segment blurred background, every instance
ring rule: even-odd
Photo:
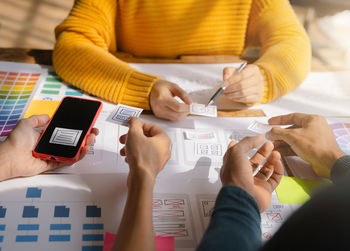
[[[328,70],[343,70],[350,69],[350,0],[290,0],[300,21],[306,29],[310,37],[313,50],[313,54],[312,69],[317,71]],[[20,48],[52,49],[55,41],[53,31],[56,25],[60,23],[68,14],[75,0],[0,0],[0,47],[5,48],[15,47]]]

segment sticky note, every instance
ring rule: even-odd
[[[174,251],[174,237],[162,237],[156,236],[158,237],[155,237],[156,250],[159,251]],[[109,232],[106,232],[105,235],[104,242],[103,251],[109,251],[112,249],[114,241],[116,237],[116,234],[113,234]]]
[[[302,204],[309,200],[312,192],[325,185],[331,183],[330,181],[326,180],[309,180],[293,177],[283,176],[281,181],[276,190],[277,195],[280,203],[291,204]]]
[[[56,110],[60,102],[61,101],[57,101],[39,100],[32,100],[24,116],[24,118],[27,118],[33,115],[46,114],[48,114],[51,118],[52,116]]]

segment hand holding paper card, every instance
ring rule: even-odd
[[[135,107],[119,104],[118,104],[115,109],[107,119],[107,121],[114,123],[115,123],[126,126],[128,125],[128,121],[129,117],[139,117],[141,114],[143,110],[143,109]]]
[[[217,107],[212,105],[206,106],[203,104],[191,104],[190,107],[190,114],[204,116],[213,117],[217,117]]]

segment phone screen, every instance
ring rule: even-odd
[[[43,134],[34,151],[37,153],[62,157],[67,158],[72,158],[76,155],[80,148],[81,144],[95,119],[96,113],[98,113],[101,105],[103,105],[99,101],[76,98],[66,97],[61,103]]]

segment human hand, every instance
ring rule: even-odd
[[[153,185],[157,175],[161,171],[171,155],[170,152],[170,140],[166,133],[156,124],[149,122],[144,122],[135,117],[130,117],[128,134],[122,135],[120,138],[120,143],[126,144],[120,151],[121,156],[126,156],[125,161],[129,164],[130,172],[128,182],[131,182],[135,179],[150,179]]]
[[[66,166],[68,164],[51,161],[43,160],[33,157],[32,152],[40,136],[40,132],[34,129],[45,126],[49,120],[49,115],[34,115],[29,118],[21,120],[5,141],[0,146],[0,154],[3,166],[0,170],[0,180],[24,176],[32,176],[49,170],[53,170],[60,167]],[[90,149],[90,145],[98,134],[98,129],[94,128],[93,129],[87,139],[86,144],[83,148],[78,160],[83,158]]]
[[[188,115],[189,111],[189,106],[192,102],[191,99],[187,93],[177,85],[173,83],[163,80],[157,80],[153,86],[150,95],[150,105],[153,112],[157,117],[174,121],[180,121]],[[185,102],[180,104],[174,97],[177,96]]]
[[[223,78],[224,84],[226,88],[222,95],[227,98],[231,100],[236,102],[247,103],[254,103],[258,102],[262,99],[264,91],[264,80],[259,68],[259,67],[253,64],[249,64],[246,68],[241,71],[240,73],[234,74],[237,68],[229,67],[224,68],[223,73]]]
[[[261,212],[265,211],[269,206],[271,199],[271,194],[279,183],[284,171],[280,155],[277,151],[273,151],[273,144],[269,142],[264,143],[254,156],[248,159],[247,152],[252,149],[257,148],[264,140],[264,135],[259,135],[252,137],[246,137],[238,143],[235,141],[230,142],[230,143],[224,157],[223,165],[221,169],[220,176],[223,185],[231,185],[240,187],[251,195],[257,203]],[[256,169],[266,158],[267,160],[259,172],[253,177],[253,169]]]
[[[265,135],[268,139],[273,140],[276,148],[282,155],[297,155],[311,164],[314,171],[318,176],[329,178],[331,169],[337,159],[345,155],[346,155],[339,147],[336,141],[335,137],[331,128],[323,117],[316,115],[310,115],[298,113],[274,117],[269,120],[269,125],[293,125],[292,127],[284,129],[283,128],[275,127]]]

